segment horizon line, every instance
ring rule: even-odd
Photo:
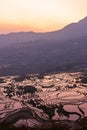
[[[6,35],[20,33],[37,33],[35,34],[40,33],[41,34],[46,33],[50,33],[62,30],[63,29],[69,25],[71,24],[75,24],[78,23],[86,18],[87,18],[87,16],[84,17],[76,22],[74,22],[70,23],[59,29],[51,31],[31,31],[33,30],[27,31],[20,31],[22,30],[18,31],[13,31],[5,33],[0,33],[0,35]]]

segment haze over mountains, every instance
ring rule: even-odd
[[[85,18],[76,23],[73,23],[68,25],[62,29],[58,31],[45,33],[24,32],[15,33],[11,33],[3,35],[0,35],[0,75],[11,75],[29,73],[34,73],[49,72],[57,70],[62,66],[62,67],[67,66],[79,65],[83,64],[87,64],[86,58],[87,52],[87,17],[85,17]]]
[[[62,40],[76,38],[84,36],[87,36],[87,27],[86,29],[87,25],[87,17],[85,17],[85,18],[76,23],[73,23],[66,26],[62,29],[57,31],[44,33],[27,32],[19,32],[15,33],[3,34],[0,35],[0,46],[7,46],[11,43],[16,43],[23,42],[34,41],[39,39],[54,40]]]

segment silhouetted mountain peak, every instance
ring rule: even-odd
[[[78,22],[87,22],[87,16],[85,17]]]
[[[86,29],[87,25],[87,15],[85,18],[81,20],[76,23],[72,23],[66,26],[62,29],[57,31],[43,33],[29,32],[19,32],[15,33],[17,32],[6,34],[8,35],[4,34],[6,35],[0,35],[0,47],[2,46],[6,46],[11,44],[25,42],[32,41],[36,41],[40,39],[49,40],[63,40],[77,38],[87,36],[87,27]],[[40,40],[40,42],[42,41],[44,40]]]
[[[72,23],[66,26],[62,29],[59,31],[61,32],[57,31],[58,37],[60,39],[71,39],[80,37],[87,36],[87,27],[86,29],[87,25],[87,17],[85,17],[85,18],[75,23]]]
[[[63,30],[71,28],[70,29],[80,26],[78,27],[80,27],[82,23],[82,26],[86,26],[83,24],[86,24],[87,26],[87,15],[86,17],[78,21],[79,22],[69,24],[65,26],[62,30],[65,29]]]

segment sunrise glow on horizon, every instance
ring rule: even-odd
[[[44,32],[47,32],[57,30],[62,28],[66,25],[73,22],[77,22],[78,21],[86,16],[87,16],[87,0],[0,0],[0,34],[3,33],[15,32],[24,31]]]

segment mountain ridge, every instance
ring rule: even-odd
[[[14,32],[6,34],[1,34],[0,37],[0,47],[3,46],[7,46],[11,44],[15,43],[19,42],[17,43],[23,42],[34,41],[40,39],[55,40],[63,40],[75,38],[83,36],[87,36],[87,28],[86,30],[87,22],[87,15],[86,17],[81,20],[80,20],[76,23],[72,23],[66,26],[62,29],[50,32],[43,33],[33,32],[32,31],[28,32]]]

